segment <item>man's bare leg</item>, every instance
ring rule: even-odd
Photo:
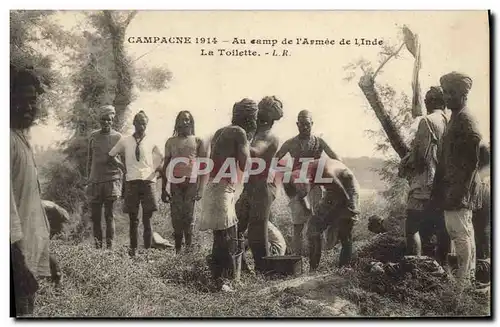
[[[302,243],[303,237],[303,232],[304,224],[294,224],[293,229],[293,238],[292,242],[293,244],[292,249],[293,247],[293,253],[296,255],[302,255],[303,241]]]

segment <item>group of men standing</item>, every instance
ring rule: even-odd
[[[255,270],[263,272],[270,247],[268,236],[271,207],[276,195],[278,180],[268,178],[272,171],[272,160],[279,160],[288,154],[292,157],[291,181],[282,183],[289,200],[293,226],[292,253],[302,255],[303,230],[307,223],[310,266],[313,271],[318,266],[322,247],[321,235],[326,229],[331,242],[341,241],[342,247],[339,265],[348,264],[352,253],[352,229],[359,213],[359,186],[353,174],[324,140],[312,133],[313,122],[311,112],[302,110],[297,117],[298,135],[286,141],[279,148],[280,140],[272,131],[273,123],[283,117],[283,103],[275,96],[266,96],[258,104],[247,97],[234,104],[231,124],[216,131],[208,145],[195,135],[194,118],[189,111],[182,111],[177,115],[173,136],[166,141],[163,164],[159,167],[153,166],[153,153],[161,154],[158,148],[145,132],[148,118],[142,110],[134,118],[135,133],[127,138],[109,129],[114,114],[112,106],[104,106],[101,115],[102,129],[92,134],[89,144],[90,193],[93,204],[92,214],[98,246],[103,243],[100,225],[101,208],[104,203],[107,225],[106,242],[109,247],[113,236],[112,205],[120,190],[119,170],[126,172],[125,207],[130,216],[131,255],[135,254],[137,243],[138,207],[143,206],[144,244],[146,248],[151,246],[151,215],[157,208],[154,185],[158,172],[162,179],[162,201],[171,203],[172,224],[174,228],[175,247],[178,253],[184,242],[188,250],[192,244],[194,202],[203,199],[200,230],[213,230],[212,264],[214,277],[222,287],[232,273],[243,236],[247,234],[248,244],[255,262]],[[431,87],[424,98],[428,113],[420,121],[411,150],[401,163],[400,175],[408,179],[410,186],[407,208],[406,233],[408,254],[432,254],[440,263],[445,264],[452,240],[456,249],[459,267],[457,275],[459,280],[468,280],[475,269],[475,241],[472,220],[473,212],[481,208],[479,171],[480,167],[480,133],[467,105],[467,96],[473,81],[464,74],[453,72],[441,77],[439,86]],[[248,169],[247,163],[253,158],[263,159],[265,166],[261,173],[253,175],[244,183],[241,195],[236,200],[236,185],[232,177],[215,179],[225,167],[224,163],[227,158],[234,159],[240,171]],[[197,158],[210,158],[214,167],[206,174],[199,174],[195,180],[191,179]],[[428,246],[431,235],[437,235],[438,249],[434,251]],[[172,171],[167,173],[170,163],[177,158],[187,158],[187,161],[176,162]],[[322,173],[321,179],[330,178],[329,182],[317,182],[317,171]],[[184,181],[173,183],[167,180],[173,177]],[[446,107],[451,111],[451,119],[445,113]],[[121,153],[125,164],[116,158]]]
[[[100,110],[101,129],[92,133],[89,140],[88,183],[87,191],[92,205],[92,217],[97,248],[102,247],[101,215],[103,205],[106,224],[106,246],[111,249],[114,232],[113,206],[121,191],[122,172],[125,173],[124,206],[130,217],[130,255],[134,256],[137,249],[139,204],[142,204],[145,248],[151,247],[151,215],[158,209],[155,194],[155,183],[158,173],[162,180],[161,200],[171,203],[172,225],[174,229],[175,248],[178,254],[184,242],[187,250],[191,248],[193,236],[193,211],[195,202],[203,198],[200,230],[212,230],[214,239],[211,260],[214,277],[220,287],[230,287],[225,283],[234,271],[235,261],[240,251],[244,250],[241,245],[245,235],[255,263],[255,271],[265,272],[264,258],[270,254],[270,249],[284,249],[284,239],[275,226],[270,223],[271,206],[276,196],[276,180],[270,178],[272,160],[279,160],[289,153],[294,160],[288,172],[293,172],[291,182],[283,184],[289,197],[294,229],[292,252],[301,256],[304,225],[312,220],[313,213],[320,214],[323,194],[331,194],[330,201],[323,204],[321,222],[309,228],[312,234],[310,252],[313,270],[318,266],[321,249],[321,234],[329,225],[323,216],[331,215],[331,209],[350,208],[354,216],[359,212],[357,200],[358,187],[350,170],[341,163],[339,158],[323,139],[312,134],[312,114],[305,110],[299,113],[297,123],[299,135],[285,142],[279,149],[279,139],[272,131],[273,123],[283,117],[283,103],[275,96],[266,96],[258,103],[246,98],[234,104],[231,124],[216,131],[208,145],[195,135],[194,118],[189,111],[181,111],[176,118],[174,135],[167,140],[163,155],[146,132],[148,118],[142,110],[134,118],[135,132],[126,138],[110,128],[115,113],[112,106],[103,106]],[[235,195],[237,186],[232,176],[215,180],[224,168],[228,158],[233,159],[241,172],[247,170],[249,160],[257,158],[263,160],[265,168],[260,173],[249,176],[237,201]],[[327,177],[334,177],[334,182],[324,183],[314,183],[319,160],[324,152],[330,159],[324,170]],[[342,263],[346,265],[350,256],[352,223],[350,228],[343,228],[340,239],[346,250]],[[205,174],[196,172],[197,162],[201,158],[210,159],[214,166]],[[311,165],[305,170],[309,183],[298,183],[300,173],[307,159]],[[153,163],[155,154],[163,157],[163,164],[157,166]]]
[[[339,266],[348,265],[352,252],[352,230],[359,214],[359,185],[353,174],[324,140],[312,133],[313,120],[310,111],[302,110],[297,117],[298,135],[284,142],[282,146],[272,129],[274,122],[283,118],[283,103],[275,96],[266,96],[258,103],[246,98],[234,104],[231,124],[216,131],[208,145],[195,135],[194,118],[189,111],[182,111],[177,115],[173,136],[168,139],[163,152],[147,132],[148,117],[144,111],[138,112],[133,118],[134,134],[123,136],[111,128],[115,112],[112,106],[101,107],[99,113],[101,128],[89,137],[88,183],[87,190],[97,248],[104,246],[101,225],[103,206],[106,225],[105,241],[108,248],[112,248],[114,236],[114,207],[118,198],[124,196],[124,208],[130,218],[130,255],[135,257],[138,246],[139,207],[142,207],[144,248],[152,247],[151,217],[158,208],[155,184],[159,174],[162,180],[161,199],[170,203],[176,251],[180,253],[183,242],[189,250],[193,237],[193,212],[195,201],[202,200],[201,230],[213,230],[213,245],[211,259],[214,277],[221,289],[229,289],[237,255],[246,233],[257,271],[265,272],[265,257],[272,253],[284,254],[283,246],[270,246],[274,242],[283,242],[283,237],[276,237],[276,228],[270,224],[271,206],[276,196],[277,184],[281,182],[290,201],[293,227],[292,253],[302,255],[303,228],[307,225],[309,244],[309,259],[311,271],[318,267],[322,248],[322,234],[327,230],[332,245],[339,239],[342,245]],[[473,82],[468,76],[454,72],[440,78],[441,87],[431,87],[424,100],[429,113],[421,120],[410,154],[402,161],[401,172],[410,182],[406,231],[409,252],[419,255],[422,251],[420,235],[438,234],[439,246],[436,256],[443,263],[452,239],[458,258],[458,279],[471,280],[475,266],[475,241],[486,242],[489,238],[484,229],[475,227],[487,225],[483,218],[480,224],[473,224],[473,212],[484,208],[479,178],[481,139],[476,123],[467,106],[467,96]],[[48,245],[50,235],[46,215],[42,206],[36,166],[26,132],[32,126],[37,113],[36,98],[45,91],[33,70],[11,68],[11,160],[10,229],[11,257],[18,315],[32,312],[38,277],[50,276]],[[250,176],[243,186],[242,194],[236,200],[236,186],[232,177],[217,179],[228,158],[234,159],[240,171],[245,171],[251,158],[259,158],[266,163],[261,173]],[[281,160],[287,153],[293,158],[292,166],[283,170],[291,173],[291,180],[269,179],[273,174],[272,160]],[[197,158],[209,158],[213,163],[213,169],[192,179]],[[163,157],[163,163],[156,165],[154,155]],[[177,158],[187,159],[176,163],[170,171],[171,163]],[[451,110],[451,120],[444,113],[445,107]]]
[[[210,158],[214,163],[214,168],[210,171],[204,195],[200,230],[213,230],[214,240],[212,256],[214,271],[214,277],[222,289],[230,289],[229,284],[239,249],[237,241],[242,239],[244,233],[248,230],[248,242],[254,259],[256,272],[265,272],[266,268],[265,257],[269,255],[270,248],[268,238],[269,222],[272,204],[275,199],[279,174],[273,171],[273,160],[280,160],[287,154],[291,154],[293,162],[288,172],[292,173],[290,182],[281,181],[289,197],[294,227],[293,253],[302,255],[302,235],[304,224],[309,223],[311,269],[315,269],[318,265],[321,252],[321,234],[330,225],[341,225],[352,226],[338,229],[345,254],[341,258],[341,264],[348,264],[352,245],[351,231],[354,218],[359,212],[358,185],[349,169],[340,162],[338,157],[322,139],[311,133],[313,123],[311,113],[304,110],[299,113],[297,124],[299,135],[287,141],[279,148],[279,139],[272,131],[273,124],[283,116],[283,103],[275,96],[266,96],[258,103],[246,98],[234,104],[232,124],[216,131],[210,143]],[[235,199],[236,183],[230,178],[218,178],[224,162],[227,158],[235,158],[241,172],[248,168],[247,163],[250,159],[261,159],[265,164],[261,172],[249,177],[239,198]],[[324,165],[323,176],[334,180],[324,184],[316,183],[316,172],[321,161]],[[346,219],[347,223],[333,224],[338,221],[337,217]],[[345,209],[351,214],[337,215],[341,210],[343,214]],[[325,152],[330,159],[320,159]]]
[[[472,85],[471,77],[455,71],[440,77],[440,86],[431,87],[425,97],[427,113],[420,121],[410,153],[402,160],[400,167],[400,176],[408,178],[410,187],[407,208],[406,230],[407,250],[408,254],[433,256],[441,265],[446,265],[451,244],[454,244],[458,263],[457,279],[465,284],[474,280],[476,263],[476,242],[481,249],[489,247],[489,232],[486,228],[489,224],[489,199],[483,199],[482,184],[479,173],[481,168],[488,164],[483,154],[489,151],[481,141],[481,136],[476,122],[467,104],[467,98]],[[480,253],[481,259],[489,259],[489,250],[485,249]],[[437,246],[435,250],[430,244],[432,235],[437,236]],[[445,114],[446,107],[451,111],[451,117]],[[473,212],[480,213],[473,222]],[[489,195],[489,183],[487,192]]]

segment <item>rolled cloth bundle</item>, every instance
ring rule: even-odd
[[[277,97],[273,96],[266,96],[259,102],[258,107],[258,115],[264,114],[266,115],[273,120],[278,120],[282,118],[283,116],[283,105],[282,103]]]
[[[232,123],[240,126],[246,130],[247,132],[250,131],[256,127],[256,123],[258,108],[256,102],[247,98],[245,98],[238,102],[233,105],[232,118]]]
[[[462,94],[467,95],[470,90],[472,86],[472,79],[468,76],[462,73],[456,72],[455,71],[444,75],[440,78],[440,83],[443,88],[455,88],[459,90]]]

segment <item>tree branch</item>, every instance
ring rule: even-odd
[[[116,27],[114,23],[114,21],[111,14],[111,11],[107,10],[104,10],[103,12],[106,19],[106,21],[110,30],[110,32],[112,35],[116,34],[115,31],[116,31]]]
[[[129,25],[131,21],[135,16],[137,14],[137,10],[133,10],[135,11],[130,12],[126,19],[124,23],[124,28],[125,28]]]
[[[393,53],[386,58],[377,69],[373,75],[372,79],[373,78],[374,79],[379,72],[383,67],[389,60],[397,55],[401,50],[405,44],[404,42],[403,42],[396,52]]]

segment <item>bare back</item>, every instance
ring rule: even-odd
[[[223,165],[226,159],[235,160],[238,167],[243,171],[247,160],[249,156],[249,143],[246,136],[246,132],[240,127],[235,125],[231,125],[216,131],[211,141],[210,159],[214,162],[214,167],[209,175],[214,178],[219,172]]]

